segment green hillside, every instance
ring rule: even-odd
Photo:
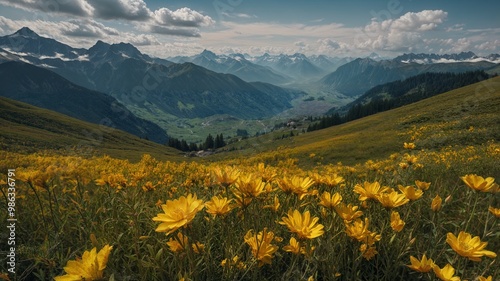
[[[418,138],[414,140],[418,149],[436,149],[450,145],[464,145],[483,143],[489,140],[500,140],[500,113],[500,76],[429,98],[412,104],[357,120],[341,125],[280,140],[275,140],[275,136],[283,134],[283,131],[277,132],[239,142],[225,148],[232,151],[215,155],[211,160],[228,159],[235,158],[239,156],[254,157],[255,161],[265,161],[282,160],[285,154],[299,159],[299,163],[309,165],[315,163],[338,163],[353,164],[365,161],[369,159],[378,159],[387,157],[392,153],[400,151],[404,142],[410,142],[412,135],[419,134]]]
[[[308,166],[319,163],[335,163],[354,164],[373,159],[381,159],[401,150],[403,142],[412,142],[411,135],[420,134],[414,141],[419,149],[433,150],[450,145],[464,146],[500,139],[500,116],[498,112],[500,108],[500,76],[491,79],[432,97],[412,104],[333,127],[309,133],[302,133],[298,130],[294,131],[295,136],[277,140],[277,136],[289,133],[288,129],[237,142],[224,148],[222,152],[201,160],[214,161],[245,158],[250,161],[276,162],[290,156],[299,159],[299,164]],[[186,159],[176,150],[144,140],[120,131],[76,120],[54,112],[34,107],[4,98],[0,98],[0,118],[5,129],[0,132],[1,150],[29,153],[44,150],[55,150],[64,154],[73,153],[99,155],[105,154],[124,159],[138,160],[142,154],[147,153],[160,160]]]
[[[0,149],[12,152],[27,153],[37,152],[46,150],[56,152],[64,155],[69,154],[87,156],[107,154],[112,157],[133,160],[139,160],[142,155],[147,153],[158,159],[168,160],[181,159],[181,155],[174,149],[142,139],[119,130],[78,120],[52,111],[39,108],[23,103],[0,97],[0,120],[2,127],[0,134]]]

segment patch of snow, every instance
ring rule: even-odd
[[[39,59],[59,59],[63,61],[72,61],[72,59],[66,58],[63,54],[59,53],[58,54],[56,51],[55,56],[40,56]]]
[[[26,63],[31,64],[32,64],[30,61],[22,57],[19,57],[19,60]]]
[[[79,56],[76,60],[81,61],[89,61],[89,56],[90,55],[87,54]]]
[[[9,48],[5,48],[3,49],[10,53],[18,56],[29,56],[32,54],[26,53],[13,51],[13,50]]]
[[[38,66],[46,68],[57,68],[57,67],[46,64],[42,64],[38,65]]]

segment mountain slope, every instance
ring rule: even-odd
[[[323,87],[336,90],[341,93],[349,96],[353,96],[362,94],[375,86],[398,80],[402,80],[422,73],[431,72],[449,72],[456,73],[479,70],[486,70],[498,66],[494,63],[485,61],[473,62],[439,63],[430,64],[406,63],[395,60],[387,60],[377,61],[367,58],[362,59],[360,58],[341,66],[335,71],[323,77],[319,82]]]
[[[148,64],[142,61],[128,58],[110,72],[100,68],[100,90],[114,96],[125,105],[133,108],[140,117],[147,118],[149,112],[153,111],[185,118],[207,117],[216,114],[229,114],[239,118],[247,119],[268,117],[287,109],[291,107],[290,101],[301,92],[286,90],[275,86],[273,92],[263,91],[233,75],[217,73],[191,63],[175,64],[168,66]]]
[[[150,154],[157,159],[170,160],[181,160],[179,152],[166,146],[142,139],[122,131],[78,120],[59,113],[2,97],[0,97],[0,120],[2,127],[0,134],[0,149],[12,152],[29,153],[51,150],[57,150],[59,154],[87,157],[94,155],[108,155],[113,157],[135,161],[139,160],[143,154]]]
[[[48,70],[24,63],[16,62],[7,62],[0,64],[0,82],[3,86],[0,89],[0,95],[6,97],[58,112],[85,121],[115,127],[140,137],[146,138],[159,143],[165,143],[167,139],[166,133],[159,127],[151,122],[140,119],[135,116],[113,98],[107,95],[78,86]]]
[[[270,67],[275,70],[288,76],[290,76],[298,80],[302,80],[306,79],[315,78],[325,74],[325,70],[313,64],[304,54],[296,53],[292,55],[281,54],[279,55],[269,55],[267,52],[263,55],[252,59],[253,62],[259,65]]]
[[[481,82],[438,95],[418,102],[363,118],[340,125],[282,140],[276,140],[272,134],[262,136],[234,144],[235,151],[215,155],[213,159],[231,159],[237,155],[247,157],[248,161],[275,161],[284,160],[279,155],[285,155],[298,158],[301,165],[314,165],[319,161],[325,163],[336,163],[353,164],[362,163],[370,159],[384,159],[393,153],[402,151],[402,143],[412,141],[411,137],[417,132],[421,133],[415,141],[418,149],[434,150],[451,145],[461,146],[465,147],[470,144],[483,144],[489,141],[500,142],[500,117],[498,113],[500,109],[500,77],[496,77]],[[314,153],[315,157],[308,157]],[[236,150],[241,147],[245,149]]]
[[[366,92],[354,101],[339,109],[332,109],[326,114],[332,114],[336,112],[342,114],[347,113],[347,120],[351,120],[359,118],[353,115],[360,115],[365,116],[379,112],[409,104],[439,94],[482,81],[491,77],[483,71],[473,71],[475,72],[455,73],[437,73],[429,72],[410,77],[404,80],[400,80],[376,86]]]
[[[23,27],[14,33],[15,34],[0,37],[0,44],[3,48],[8,47],[10,51],[38,56],[53,57],[62,57],[66,59],[75,59],[82,55],[85,49],[74,48],[50,38],[42,37],[27,27]]]
[[[236,75],[240,78],[248,82],[252,82],[257,81],[275,84],[282,84],[290,81],[290,79],[273,71],[269,68],[255,64],[249,61],[241,54],[225,55],[218,55],[205,49],[202,53],[192,57],[181,58],[182,62],[190,62],[216,72]]]
[[[175,64],[166,60],[154,59],[142,53],[132,45],[124,43],[110,44],[100,41],[88,50],[70,50],[79,56],[69,60],[66,54],[52,54],[49,58],[47,52],[39,53],[34,52],[20,53],[0,53],[0,60],[4,60],[11,56],[16,56],[18,60],[49,69],[72,82],[83,87],[113,96],[135,114],[142,118],[155,122],[173,117],[190,118],[202,118],[217,114],[230,114],[242,119],[263,118],[268,117],[292,107],[291,100],[304,93],[275,87],[267,87],[270,91],[263,91],[233,75],[217,73],[193,64]],[[61,46],[67,46],[52,39],[41,37],[31,31],[21,37],[17,33],[24,33],[23,29],[14,34],[0,37],[0,47],[8,51],[17,48],[11,44],[17,38],[28,38],[29,44],[44,50],[57,43]]]

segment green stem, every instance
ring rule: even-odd
[[[468,227],[470,223],[474,216],[476,208],[479,198],[480,197],[476,194],[473,194],[475,198],[475,201],[473,207],[472,212],[470,212],[469,218],[465,226],[465,227],[464,231],[467,232]]]

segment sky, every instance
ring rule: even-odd
[[[110,43],[124,42],[133,44],[143,52],[156,57],[165,58],[180,55],[195,55],[207,49],[219,54],[244,53],[256,56],[266,53],[275,54],[303,53],[307,55],[326,55],[334,57],[355,57],[366,56],[374,52],[384,57],[393,57],[406,53],[458,53],[464,51],[472,51],[479,55],[500,53],[500,0],[461,1],[427,0],[356,0],[352,1],[324,0],[199,0],[195,1],[161,0],[0,0],[0,36],[11,34],[22,27],[27,26],[42,36],[49,37],[74,47],[90,48],[98,40]]]

